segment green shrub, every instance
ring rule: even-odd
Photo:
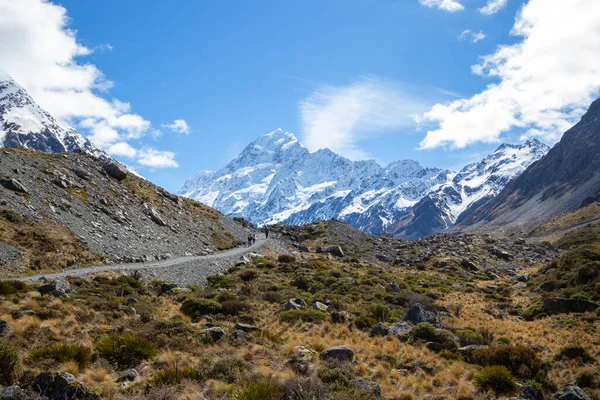
[[[20,223],[23,221],[23,217],[19,214],[10,210],[1,210],[0,213],[0,217],[12,223]]]
[[[583,363],[589,363],[595,361],[594,357],[584,348],[578,345],[569,345],[562,348],[556,356],[556,360],[572,360],[576,359]]]
[[[55,343],[49,346],[32,350],[29,357],[34,361],[37,361],[49,359],[54,361],[57,363],[63,363],[69,361],[75,361],[78,365],[80,370],[87,368],[91,363],[92,355],[90,349],[80,344]]]
[[[345,371],[338,367],[333,368],[327,367],[323,367],[318,370],[318,376],[321,381],[326,384],[331,386],[342,387],[348,386],[352,377]]]
[[[152,358],[158,354],[158,349],[153,343],[144,338],[132,333],[127,333],[123,334],[115,334],[103,337],[96,344],[96,350],[101,357],[122,369],[132,368],[136,366],[143,360]]]
[[[581,291],[582,292],[578,292],[571,295],[570,298],[571,299],[590,300],[591,296],[589,293]]]
[[[19,281],[9,280],[5,280],[0,282],[0,295],[4,296],[9,295],[25,292],[30,288],[26,283]]]
[[[470,329],[460,329],[455,334],[459,339],[461,346],[476,345],[482,345],[487,344],[485,339],[481,333],[474,331]]]
[[[241,358],[233,357],[226,357],[217,360],[208,371],[206,378],[211,379],[219,380],[230,383],[234,383],[244,375],[250,368],[251,364]]]
[[[242,281],[247,282],[257,278],[258,276],[258,272],[254,270],[244,270],[240,272],[239,276]]]
[[[509,370],[503,366],[491,366],[485,367],[474,377],[474,383],[478,388],[486,390],[492,390],[498,394],[509,394],[515,392],[517,388],[515,380]]]
[[[423,322],[416,325],[411,332],[414,338],[419,339],[426,341],[434,341],[436,334],[437,329],[429,323]]]
[[[192,318],[199,318],[205,315],[212,315],[219,314],[222,308],[221,304],[216,301],[202,298],[191,298],[186,300],[182,303],[181,310],[182,312]]]
[[[318,323],[322,322],[327,318],[327,313],[318,310],[310,309],[306,309],[302,310],[290,310],[279,313],[279,317],[280,321],[284,322],[293,323],[299,321]]]
[[[541,369],[541,363],[536,354],[532,349],[524,346],[517,346],[501,345],[487,348],[478,349],[473,352],[471,358],[473,363],[485,366],[504,366],[514,375],[523,378],[534,378]]]
[[[285,392],[285,388],[271,377],[265,377],[267,378],[251,379],[246,381],[240,388],[235,391],[231,397],[234,400],[280,400]]]
[[[291,283],[292,285],[301,290],[308,291],[310,287],[312,282],[311,282],[310,278],[300,275],[302,276],[297,276]]]
[[[354,320],[354,323],[357,328],[357,329],[364,330],[368,330],[372,328],[372,326],[376,324],[377,322],[374,318],[367,316],[361,315]]]
[[[585,388],[600,388],[600,370],[596,372],[589,370],[581,372],[577,378],[576,383],[578,387]]]
[[[228,275],[217,275],[215,276],[211,276],[207,277],[208,286],[216,289],[221,288],[231,288],[236,286],[237,282],[236,276]]]
[[[416,325],[412,332],[413,338],[418,340],[429,341],[437,343],[443,345],[445,349],[450,350],[456,350],[458,346],[455,335],[451,332],[447,330],[434,328],[430,323],[423,322]]]
[[[502,344],[507,345],[511,344],[512,340],[510,337],[506,336],[502,336],[497,339],[498,344],[499,343]]]
[[[191,367],[171,367],[159,371],[153,376],[152,381],[155,385],[160,386],[170,386],[179,385],[183,380],[187,380],[198,381],[200,382],[204,380],[204,376],[198,369]]]
[[[456,360],[460,359],[460,356],[456,353],[445,349],[438,353],[438,356],[447,360]]]
[[[390,309],[387,305],[383,304],[375,304],[370,307],[370,311],[373,318],[374,318],[379,322],[385,322],[389,318],[391,310]]]
[[[293,263],[296,261],[295,257],[288,255],[284,254],[280,254],[278,257],[278,262],[283,263]]]
[[[239,314],[242,312],[250,310],[250,304],[244,301],[238,300],[228,300],[230,301],[225,301],[221,303],[221,313],[234,316]]]
[[[529,307],[522,312],[521,315],[525,320],[529,321],[533,320],[536,316],[542,314],[544,311],[543,307],[543,303],[541,299],[536,299],[531,303]]]
[[[7,386],[13,385],[19,377],[21,370],[21,365],[18,348],[11,343],[3,340],[0,344],[0,385]]]

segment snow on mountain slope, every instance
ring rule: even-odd
[[[51,153],[80,150],[99,157],[107,157],[104,153],[72,128],[62,128],[55,119],[35,102],[24,89],[7,74],[0,72],[0,147],[10,147],[27,148],[38,151]]]
[[[537,140],[531,140],[521,145],[502,145],[492,154],[477,163],[467,165],[459,173],[437,168],[426,168],[412,160],[397,161],[383,168],[373,160],[351,161],[327,149],[311,153],[291,134],[279,129],[260,137],[248,145],[240,155],[220,170],[200,172],[188,180],[180,191],[181,195],[195,199],[220,210],[230,216],[241,216],[258,225],[275,223],[300,224],[335,218],[346,222],[366,232],[375,233],[385,232],[408,237],[418,237],[443,230],[453,225],[474,208],[497,194],[513,178],[548,151],[548,147]]]

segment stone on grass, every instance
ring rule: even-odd
[[[331,359],[335,359],[341,361],[346,361],[351,362],[353,359],[355,354],[353,350],[346,346],[335,346],[326,349],[320,356],[321,359],[326,360]]]
[[[409,309],[405,315],[403,316],[402,321],[406,322],[410,322],[416,325],[422,322],[426,322],[432,325],[437,328],[444,328],[438,311],[432,306],[419,303],[414,303]]]

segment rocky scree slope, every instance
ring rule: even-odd
[[[515,180],[511,181],[498,196],[464,219],[459,226],[460,229],[478,228],[487,225],[485,229],[511,229],[516,230],[525,229],[557,215],[571,212],[600,200],[600,98],[593,103],[579,122],[565,133],[559,143],[552,148],[546,156],[533,164]]]
[[[92,155],[103,158],[110,158],[71,127],[64,128],[47,112],[41,108],[21,86],[8,75],[0,71],[0,147],[25,148],[42,152],[53,153],[80,150]]]
[[[19,149],[0,149],[0,246],[7,249],[0,258],[2,270],[16,274],[25,269],[46,269],[44,262],[49,254],[60,255],[66,252],[66,246],[90,250],[86,261],[74,256],[67,264],[87,264],[98,261],[98,257],[105,258],[110,262],[132,262],[186,255],[201,255],[233,247],[245,240],[247,230],[215,210],[194,201],[173,195],[163,189],[129,173],[120,165],[112,161],[103,161],[82,152],[63,153],[54,155]],[[65,266],[58,262],[54,267]],[[57,239],[59,231],[62,242]]]
[[[184,196],[198,200],[233,217],[243,217],[256,224],[275,223],[298,225],[333,218],[344,221],[366,232],[374,234],[385,232],[410,238],[420,237],[443,230],[452,225],[473,208],[497,194],[512,178],[546,153],[548,147],[534,139],[522,145],[502,145],[495,152],[478,163],[470,164],[458,173],[438,168],[426,168],[412,160],[397,161],[383,168],[373,160],[353,162],[326,149],[311,153],[291,134],[278,129],[253,141],[239,156],[218,172],[204,171],[189,179],[179,193]]]

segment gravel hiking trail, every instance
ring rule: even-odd
[[[34,281],[42,279],[48,280],[76,276],[85,276],[96,273],[111,271],[138,271],[144,278],[162,280],[176,283],[180,285],[198,284],[205,285],[207,277],[225,272],[230,267],[242,261],[242,257],[250,253],[258,253],[266,246],[276,248],[280,246],[275,239],[258,239],[256,243],[249,247],[241,247],[203,256],[190,256],[178,257],[165,260],[139,263],[117,264],[112,264],[65,270],[61,272],[35,275],[9,279],[23,281]]]

